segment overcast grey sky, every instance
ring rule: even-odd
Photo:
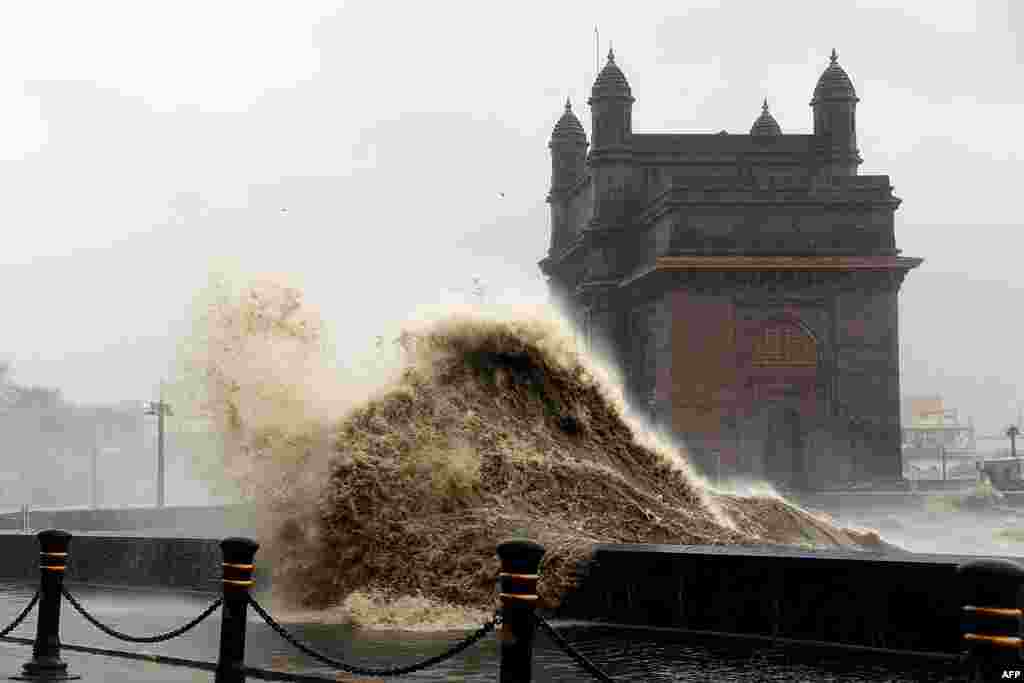
[[[214,266],[290,274],[324,312],[342,351],[365,348],[382,328],[422,304],[452,299],[480,273],[498,300],[543,299],[546,293],[536,265],[548,246],[548,138],[567,94],[589,130],[585,99],[595,74],[594,24],[600,25],[602,60],[610,39],[633,89],[636,131],[747,132],[765,96],[785,133],[811,130],[810,94],[833,46],[861,96],[857,117],[864,173],[888,173],[904,204],[897,214],[897,242],[906,255],[927,259],[903,286],[901,335],[905,393],[936,392],[992,430],[1014,417],[1023,374],[1020,362],[1021,226],[1018,183],[1024,169],[1024,56],[1016,37],[1024,18],[1013,2],[640,2],[636,3],[315,2],[7,3],[0,9],[0,184],[4,200],[0,287],[4,293],[3,346],[20,382],[60,386],[73,401],[149,399],[172,356],[192,299]]]

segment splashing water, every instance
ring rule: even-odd
[[[346,619],[368,624],[452,623],[453,605],[467,623],[494,602],[495,546],[503,537],[528,536],[547,547],[538,591],[544,606],[555,606],[573,585],[576,563],[587,557],[593,544],[623,542],[706,544],[774,543],[871,548],[881,542],[876,533],[837,528],[830,521],[789,504],[764,486],[750,481],[745,491],[716,491],[691,469],[684,451],[631,415],[613,372],[582,353],[570,328],[548,308],[508,311],[459,310],[427,315],[406,327],[395,344],[379,344],[378,356],[343,370],[330,365],[322,321],[296,290],[265,279],[236,292],[221,292],[208,307],[190,357],[202,385],[203,407],[221,437],[220,467],[259,508],[261,556],[273,566],[275,601],[292,610],[315,609],[333,620],[344,601]]]

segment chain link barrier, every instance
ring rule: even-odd
[[[0,638],[5,637],[16,628],[18,627],[36,605],[40,597],[40,593],[38,589],[28,604],[21,613],[14,619],[12,623],[0,631]]]
[[[444,652],[416,664],[386,669],[375,669],[359,667],[331,658],[312,649],[300,642],[272,618],[250,594],[249,603],[253,608],[275,632],[288,642],[305,654],[327,665],[355,675],[384,677],[402,675],[422,670],[451,658],[479,641],[501,623],[501,611],[497,610],[494,617],[483,625],[473,633]]]
[[[579,665],[598,680],[607,683],[615,683],[615,680],[603,672],[585,656],[579,652],[567,641],[543,618],[538,614],[534,613],[534,618],[536,622],[549,637]]]
[[[61,593],[84,618],[105,633],[115,638],[129,642],[142,643],[156,643],[170,640],[187,632],[196,626],[213,613],[223,602],[222,598],[218,599],[192,621],[177,629],[160,635],[144,637],[136,637],[121,633],[103,624],[85,610],[71,594],[62,586]]]

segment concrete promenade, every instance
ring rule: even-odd
[[[109,681],[113,683],[125,682],[154,683],[208,683],[213,680],[213,672],[192,668],[151,661],[122,658],[89,653],[75,652],[63,649],[60,656],[68,665],[69,673],[80,675],[83,682]],[[20,674],[22,670],[22,665],[32,658],[32,645],[11,642],[5,639],[0,641],[0,678]]]
[[[105,649],[62,643],[61,657],[68,665],[68,673],[81,676],[81,681],[99,681],[145,683],[211,683],[214,679],[214,663],[146,653],[120,651],[116,654],[105,654]],[[344,683],[382,683],[383,679],[362,677],[340,672],[331,677],[294,670],[275,670],[248,668],[246,680],[283,681],[306,683],[338,681]],[[32,639],[8,637],[0,639],[0,680],[21,673],[23,664],[32,658]]]

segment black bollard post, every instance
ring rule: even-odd
[[[218,663],[215,673],[215,683],[245,683],[244,658],[246,627],[246,614],[250,587],[255,583],[252,579],[254,568],[253,559],[260,545],[251,539],[233,537],[222,540],[221,545],[223,556],[223,598],[221,634]]]
[[[1003,671],[1022,671],[1022,612],[1021,590],[1024,583],[1024,567],[1012,561],[997,559],[978,559],[963,563],[956,569],[962,592],[961,632],[966,651],[966,671],[969,683],[980,683],[1004,679]],[[1021,673],[1008,675],[1019,680]]]
[[[68,548],[72,535],[65,531],[49,529],[39,532],[37,536],[40,546],[40,594],[37,617],[37,632],[33,649],[33,658],[22,666],[22,675],[9,676],[10,680],[51,681],[76,680],[82,676],[67,673],[67,665],[60,657],[59,625],[63,582],[68,556]]]
[[[502,604],[502,620],[500,636],[500,683],[530,683],[532,675],[532,654],[535,631],[534,613],[538,597],[536,592],[539,566],[546,549],[542,546],[526,539],[512,539],[498,544],[497,553],[501,561],[500,586],[499,596]]]

